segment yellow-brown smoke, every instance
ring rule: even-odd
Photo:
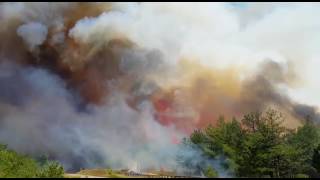
[[[195,128],[200,128],[210,124],[215,124],[220,116],[224,116],[229,120],[234,117],[239,118],[245,113],[256,111],[262,111],[269,107],[274,107],[280,110],[288,116],[286,125],[292,128],[297,127],[300,123],[290,108],[293,106],[289,99],[284,95],[277,92],[271,78],[267,73],[263,74],[268,67],[273,65],[278,66],[272,62],[268,62],[264,65],[261,65],[262,71],[251,76],[253,77],[244,80],[240,78],[241,67],[230,67],[226,69],[217,69],[206,67],[194,61],[186,60],[182,60],[180,64],[181,71],[182,76],[177,83],[170,87],[166,87],[158,94],[154,97],[155,107],[160,111],[159,115],[162,122],[166,124],[173,123],[177,123],[179,127],[187,128],[190,131]],[[190,117],[188,121],[186,119],[182,120],[174,117],[178,106],[182,106],[191,107],[195,112],[194,116]],[[273,73],[281,73],[276,70]]]

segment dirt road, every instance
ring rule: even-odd
[[[68,174],[70,173],[66,174],[65,173],[65,177],[70,178],[107,178],[105,177],[94,176],[88,175],[74,174]]]

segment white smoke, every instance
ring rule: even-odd
[[[116,3],[114,11],[102,14],[98,17],[80,20],[70,32],[70,36],[80,41],[88,43],[107,42],[113,37],[122,36],[127,37],[142,47],[159,49],[164,53],[166,62],[175,63],[182,57],[189,57],[194,58],[208,66],[221,67],[226,67],[230,65],[237,65],[248,70],[242,76],[250,76],[260,62],[269,59],[283,63],[294,63],[296,74],[308,74],[308,76],[298,77],[300,85],[288,89],[292,97],[305,103],[309,103],[319,106],[320,97],[317,91],[319,82],[316,75],[317,59],[319,55],[319,36],[318,32],[320,27],[317,18],[320,7],[319,3],[245,3],[231,8],[229,3]],[[307,73],[303,69],[308,68]]]
[[[224,8],[224,4],[198,3],[140,3],[116,3],[114,11],[104,13],[95,18],[86,18],[77,22],[74,28],[71,30],[69,35],[79,41],[86,43],[106,43],[111,39],[115,37],[126,37],[136,43],[142,48],[155,49],[161,50],[165,56],[168,63],[176,63],[183,52],[184,47],[191,43],[197,47],[199,42],[205,39],[209,38],[213,40],[222,38],[237,30],[238,25],[235,17]]]
[[[46,26],[40,23],[36,22],[31,22],[20,26],[17,30],[17,34],[22,37],[25,42],[26,43],[27,43],[31,51],[32,50],[37,46],[40,45],[45,41],[47,36],[48,30]]]

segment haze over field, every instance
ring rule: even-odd
[[[0,9],[0,142],[17,151],[31,155],[48,154],[50,158],[57,159],[68,169],[108,166],[115,168],[132,167],[138,163],[140,169],[161,168],[176,169],[178,165],[174,158],[179,153],[184,153],[188,156],[194,156],[193,150],[180,151],[179,144],[182,138],[188,136],[194,130],[211,124],[215,125],[220,114],[228,118],[237,117],[252,111],[262,111],[269,107],[276,107],[287,117],[284,123],[288,128],[297,128],[307,115],[316,123],[320,123],[320,83],[318,67],[320,67],[320,22],[318,18],[320,14],[320,4],[316,3],[108,3],[33,3],[2,2]]]

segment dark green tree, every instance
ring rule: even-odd
[[[216,126],[210,125],[204,129],[195,131],[190,137],[190,142],[193,146],[197,146],[207,158],[225,157],[225,168],[233,171],[238,177],[314,177],[313,172],[319,170],[320,148],[320,142],[319,129],[309,121],[296,130],[286,129],[282,124],[284,118],[281,113],[273,109],[269,109],[263,113],[258,112],[246,114],[240,122],[234,118],[230,121],[226,122],[221,115]]]
[[[318,173],[319,175],[320,173],[320,143],[316,149],[314,149],[314,153],[312,159],[312,165],[316,170]]]

